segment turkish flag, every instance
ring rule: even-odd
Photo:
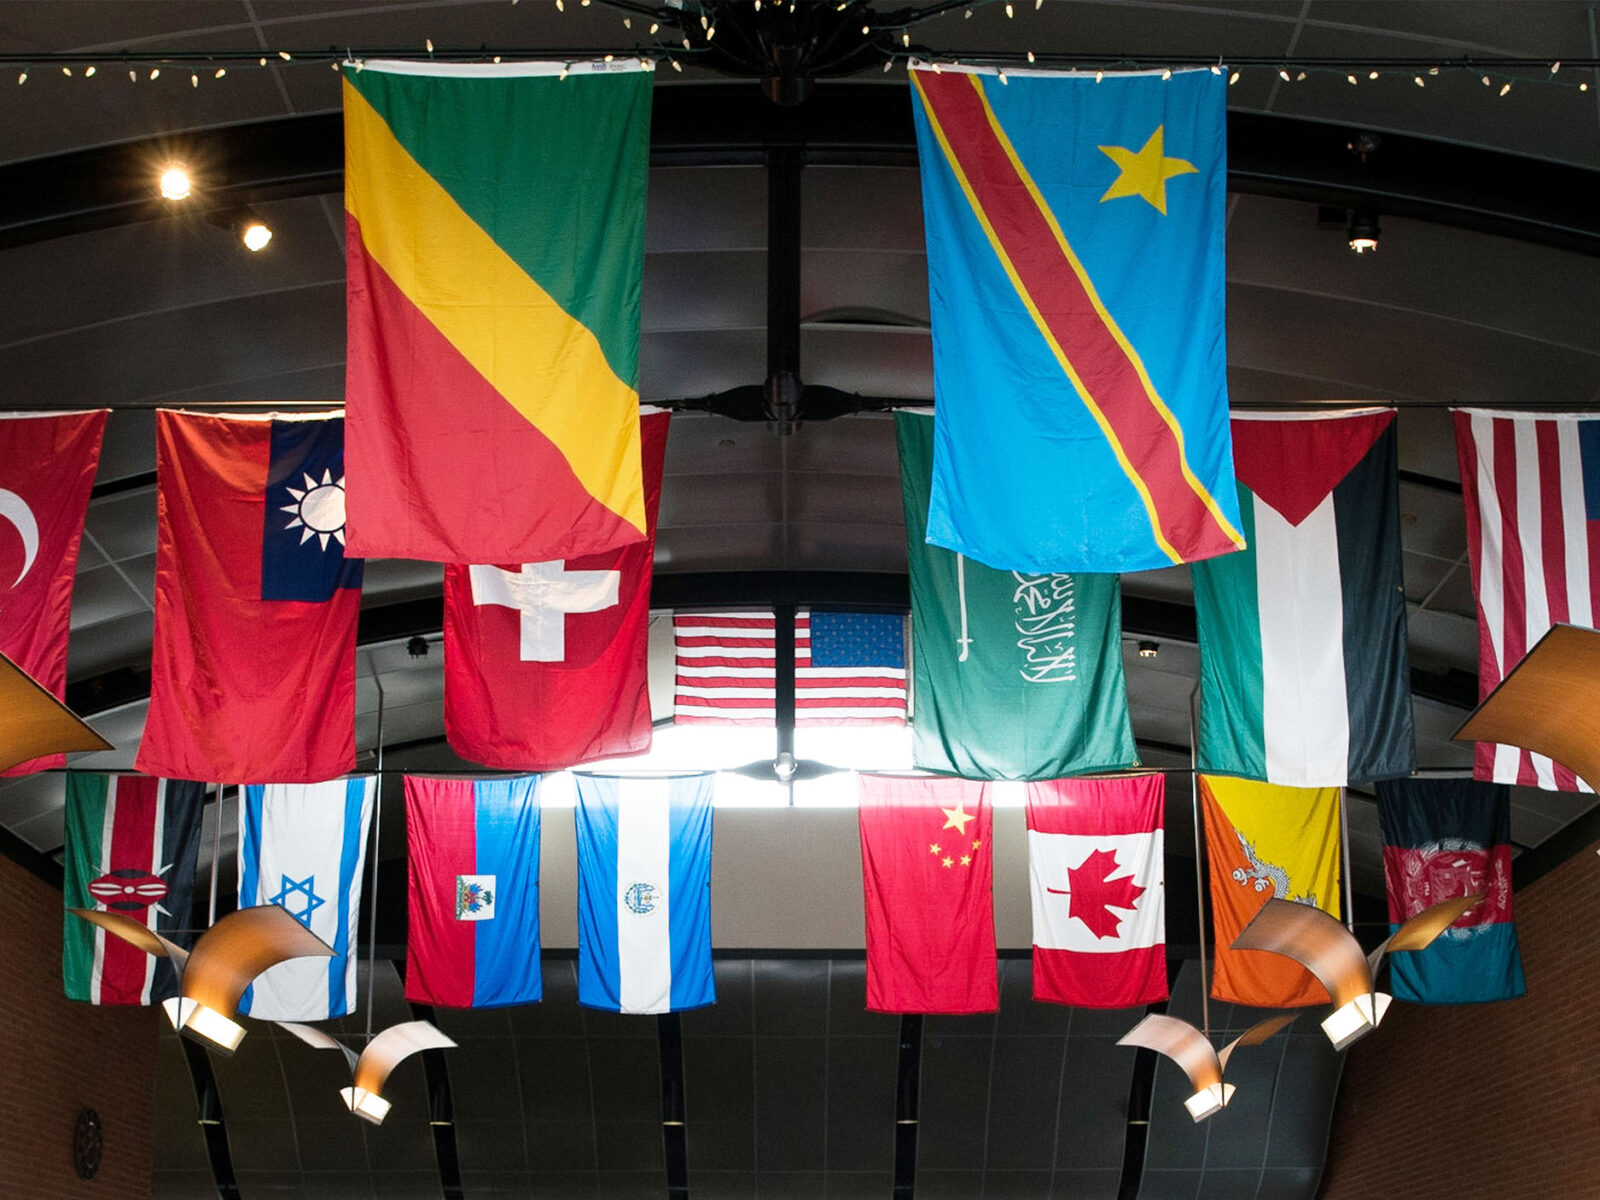
[[[445,567],[445,728],[450,746],[465,759],[504,770],[551,771],[593,760],[646,752],[652,739],[647,666],[649,611],[657,514],[670,412],[646,408],[639,415],[648,536],[645,542],[582,557],[538,563],[481,565],[452,564]]]
[[[1063,780],[1028,784],[1027,813],[1034,952],[1034,999],[1086,1007],[1123,1008],[1167,999],[1164,922],[1163,827],[1164,776],[1158,773],[1124,778]]]
[[[978,1013],[998,1009],[998,983],[992,888],[991,812],[985,783],[951,777],[899,777],[863,774],[859,776],[859,819],[865,901],[868,1010],[907,1013]]]
[[[56,697],[64,698],[71,598],[87,506],[100,454],[108,409],[43,416],[0,414],[0,650]],[[52,755],[22,763],[0,774],[21,774],[64,765],[65,755]]]

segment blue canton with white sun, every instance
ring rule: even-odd
[[[344,422],[342,418],[318,420],[273,420],[263,533],[262,600],[329,601],[338,588],[360,588],[364,560],[345,557]]]

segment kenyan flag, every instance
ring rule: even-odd
[[[126,915],[187,945],[189,937],[175,932],[189,927],[205,785],[139,776],[67,774],[64,897],[66,907],[104,910]],[[153,957],[69,912],[64,915],[63,974],[67,997],[99,1004],[147,1005],[177,994],[174,972],[167,959]]]

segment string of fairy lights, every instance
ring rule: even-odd
[[[1043,10],[1043,0],[945,0],[919,8],[878,10],[865,0],[672,0],[660,6],[625,0],[547,0],[559,13],[596,6],[619,13],[622,27],[638,44],[602,49],[593,46],[505,48],[436,46],[431,37],[418,46],[295,48],[197,51],[130,49],[94,55],[80,52],[0,52],[0,68],[16,68],[16,87],[56,79],[84,84],[125,74],[128,84],[184,83],[192,89],[220,83],[234,73],[290,67],[327,67],[336,71],[367,59],[431,60],[445,62],[541,61],[571,63],[634,58],[649,70],[664,64],[681,73],[686,65],[727,69],[728,59],[714,60],[713,51],[726,52],[727,42],[717,47],[718,22],[741,9],[776,20],[804,20],[810,5],[834,11],[837,26],[866,41],[837,49],[840,56],[872,49],[882,56],[884,72],[919,61],[935,65],[966,65],[1006,69],[1070,70],[1102,77],[1118,71],[1171,71],[1199,66],[1227,76],[1230,86],[1256,75],[1286,86],[1333,80],[1351,87],[1401,81],[1421,90],[1451,77],[1474,77],[1492,98],[1505,98],[1520,86],[1563,87],[1589,93],[1600,79],[1600,57],[1553,58],[1500,56],[1420,57],[1307,57],[1218,54],[1214,60],[1197,61],[1195,55],[1103,54],[1027,50],[1009,53],[939,50],[915,43],[915,28],[959,11],[964,21],[987,9],[1003,11],[1005,20],[1016,21]]]

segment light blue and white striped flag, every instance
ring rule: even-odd
[[[713,775],[707,774],[651,779],[577,775],[578,800],[576,825],[579,875],[579,1002],[587,1006],[629,1013],[654,1013],[691,1009],[716,1002],[711,957],[710,885]]]
[[[374,776],[312,784],[248,785],[242,801],[238,863],[240,907],[279,904],[335,949],[336,957],[294,959],[269,968],[245,992],[237,1011],[262,1020],[314,1021],[346,1015],[356,1009],[356,944],[366,843],[376,787]]]

